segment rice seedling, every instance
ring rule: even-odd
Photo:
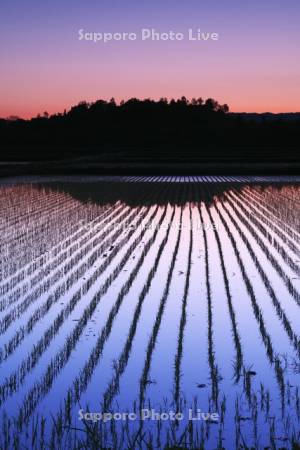
[[[130,176],[76,180],[52,180],[0,186],[0,409],[1,419],[0,450],[71,449],[188,449],[219,450],[272,448],[289,450],[299,448],[300,404],[299,384],[300,346],[296,315],[300,304],[299,286],[300,272],[300,180],[279,178],[223,176]]]

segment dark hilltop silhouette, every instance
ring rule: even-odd
[[[212,98],[205,100],[201,98],[189,100],[184,97],[177,100],[161,98],[158,102],[150,99],[141,100],[134,98],[117,104],[113,98],[109,101],[99,100],[93,103],[81,102],[67,111],[49,116],[47,112],[29,120],[25,120],[15,117],[0,120],[1,173],[5,175],[12,173],[12,161],[15,173],[145,173],[299,173],[300,159],[300,114],[264,114],[230,113],[228,105],[221,105]]]

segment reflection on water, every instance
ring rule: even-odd
[[[0,407],[4,417],[0,448],[11,448],[14,437],[29,448],[41,448],[52,440],[55,449],[66,445],[77,449],[83,441],[88,448],[162,448],[166,445],[209,449],[255,447],[289,448],[298,438],[300,411],[299,385],[300,357],[299,327],[300,285],[300,195],[299,184],[292,180],[258,180],[204,177],[145,179],[134,179],[36,180],[32,183],[10,184],[1,186],[0,339]],[[100,416],[104,413],[123,413],[123,416]],[[99,415],[84,415],[88,410]],[[33,423],[38,428],[33,437]]]

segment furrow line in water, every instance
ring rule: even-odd
[[[169,295],[170,287],[174,271],[177,256],[181,238],[182,230],[181,226],[179,226],[177,237],[168,272],[167,279],[163,294],[159,304],[159,308],[157,313],[153,328],[152,333],[149,339],[146,352],[146,357],[144,366],[140,380],[140,391],[139,398],[140,406],[139,410],[143,408],[148,377],[151,365],[152,356],[155,348],[159,331],[167,300]],[[182,222],[183,208],[181,207],[180,220],[179,218],[180,225]]]
[[[79,401],[82,394],[87,388],[89,382],[102,354],[106,342],[110,335],[113,324],[116,318],[124,298],[127,295],[134,280],[138,274],[139,269],[140,269],[149,250],[155,241],[159,228],[163,222],[167,213],[166,206],[164,212],[159,221],[158,228],[156,228],[155,233],[147,243],[137,265],[135,267],[126,283],[122,286],[117,299],[109,314],[108,319],[97,339],[97,341],[91,353],[87,362],[74,381],[72,386],[68,391],[66,404],[69,408],[71,404]],[[140,240],[142,239],[144,232],[143,230]]]
[[[10,231],[12,225],[17,232],[18,227],[23,228],[26,222],[24,219],[31,223],[31,219],[39,219],[42,214],[48,215],[50,211],[57,209],[57,207],[62,207],[73,204],[74,200],[62,193],[56,196],[49,194],[44,194],[39,203],[38,198],[37,200],[36,196],[30,199],[26,196],[23,202],[20,206],[22,208],[16,210],[14,215],[10,216],[5,206],[2,208],[5,212],[6,223],[1,227],[0,231],[4,231],[4,236],[9,237],[5,233],[5,231]],[[31,209],[26,211],[25,205],[29,205]],[[47,203],[45,206],[45,200],[47,197]],[[31,203],[28,201],[31,200]]]
[[[0,311],[3,311],[7,305],[13,303],[22,295],[24,295],[46,276],[59,267],[66,259],[70,257],[88,240],[93,237],[93,231],[89,232],[88,228],[95,227],[103,227],[113,219],[119,215],[122,210],[122,206],[118,206],[114,211],[105,212],[88,224],[81,226],[78,232],[78,226],[75,233],[70,233],[69,239],[64,240],[48,253],[55,253],[55,257],[47,263],[44,267],[31,263],[27,269],[23,269],[19,274],[0,286],[0,297],[9,293],[9,296],[4,301],[0,301]],[[26,282],[20,287],[17,286],[24,280]],[[8,292],[17,287],[19,287],[11,293]],[[39,269],[40,269],[36,276],[35,272]]]
[[[103,396],[103,410],[108,411],[115,396],[119,389],[120,379],[126,368],[130,355],[134,338],[135,336],[144,300],[149,291],[153,279],[157,271],[163,251],[168,241],[171,227],[175,214],[175,207],[173,207],[173,211],[170,220],[166,234],[159,247],[155,259],[154,263],[150,270],[145,283],[140,293],[129,330],[128,337],[121,353],[117,360],[116,366],[114,368],[114,374]]]
[[[284,219],[282,216],[282,212],[283,208],[279,208],[279,206],[277,203],[276,207],[272,206],[271,202],[266,200],[263,195],[259,190],[254,187],[250,188],[246,186],[243,190],[243,194],[247,195],[256,204],[263,214],[270,218],[271,221],[278,224],[279,227],[285,231],[287,235],[289,235],[292,239],[298,243],[300,242],[300,233],[296,231],[293,227],[291,227],[286,219],[288,218],[286,213]]]
[[[246,227],[252,235],[259,246],[262,250],[273,267],[284,282],[289,292],[292,296],[298,305],[300,306],[300,295],[296,288],[293,285],[288,275],[284,271],[276,259],[273,255],[268,249],[268,248],[264,243],[247,219],[238,209],[232,200],[225,193],[226,200],[230,205],[238,218]]]
[[[99,220],[105,218],[110,214],[113,207],[109,207],[108,209],[104,211],[92,220],[86,219],[91,221],[83,222],[82,218],[80,221],[76,220],[76,223],[70,227],[68,237],[63,239],[57,244],[48,251],[47,254],[42,255],[24,266],[17,274],[13,275],[7,279],[0,286],[0,290],[1,296],[16,286],[26,278],[32,275],[40,269],[43,270],[45,265],[53,256],[54,260],[60,253],[67,248],[72,245],[72,240],[76,240],[83,236],[87,228],[91,226]],[[120,208],[120,205],[117,206]]]
[[[297,233],[299,238],[299,212],[295,210],[295,204],[290,207],[287,205],[284,199],[281,203],[277,199],[281,197],[277,191],[275,196],[271,193],[266,194],[266,191],[262,192],[256,187],[252,188],[259,196],[261,201],[263,200],[264,204],[267,208],[273,212],[276,217],[280,216],[278,219],[287,223],[290,229]],[[281,204],[284,204],[284,210],[281,206]]]
[[[97,257],[105,251],[110,246],[112,241],[118,236],[119,232],[118,229],[111,237],[110,235],[111,231],[114,231],[114,226],[113,229],[108,229],[101,233],[91,242],[89,242],[74,255],[65,265],[52,274],[44,281],[30,294],[25,297],[26,298],[13,307],[0,321],[0,335],[6,332],[9,327],[13,322],[21,317],[29,307],[39,299],[41,295],[47,293],[50,288],[54,288],[55,284],[57,283],[72,270],[73,270],[79,265],[83,266],[82,261],[83,257],[87,257],[89,252],[93,252],[92,255],[97,255]],[[72,284],[72,273],[67,281],[59,284],[54,293],[49,295],[44,305],[47,305],[47,310],[49,310],[53,302],[56,302],[61,296]],[[129,214],[126,209],[125,211],[119,219],[121,221],[128,219],[134,218],[135,212]],[[103,242],[104,239],[108,239],[107,240]]]
[[[174,401],[178,412],[180,409],[180,388],[181,370],[183,351],[184,335],[187,317],[186,314],[187,303],[189,291],[190,283],[192,251],[193,249],[193,232],[192,213],[191,206],[189,203],[189,222],[190,226],[189,241],[189,246],[187,264],[187,270],[185,280],[183,297],[181,301],[182,303],[181,314],[178,333],[177,348],[174,361]]]
[[[292,210],[295,208],[299,209],[300,205],[300,200],[298,200],[298,195],[297,198],[291,197],[288,194],[290,194],[290,191],[287,195],[285,191],[286,190],[285,186],[279,193],[278,191],[278,196],[284,200],[288,207],[289,206]],[[267,187],[265,191],[266,194],[272,196],[272,192],[270,189],[270,187]],[[284,190],[284,194],[283,192]]]
[[[114,322],[124,298],[128,293],[133,282],[137,275],[151,246],[155,241],[158,230],[156,228],[155,234],[148,242],[138,263],[133,271],[132,271],[128,280],[122,287],[115,303],[111,310],[107,321],[100,334],[87,362],[73,383],[73,386],[69,389],[67,397],[67,405],[70,406],[70,404],[79,401],[81,395],[87,388],[89,382],[101,356],[103,351],[104,346],[110,334]],[[158,228],[162,224],[166,214],[166,208],[163,214],[159,221]],[[144,229],[140,238],[140,241],[144,234]]]
[[[130,255],[130,252],[115,271],[108,277],[107,282],[97,293],[85,309],[78,323],[72,332],[68,337],[63,347],[51,361],[48,365],[46,370],[40,381],[36,382],[34,386],[26,395],[22,405],[19,410],[18,419],[19,424],[25,423],[25,419],[29,418],[33,411],[44,396],[49,392],[54,381],[68,361],[72,352],[76,345],[88,321],[93,315],[102,297],[116,276],[122,269],[126,261]],[[79,388],[86,378],[89,379],[101,353],[102,349],[111,330],[112,325],[125,295],[129,292],[131,285],[144,261],[146,255],[156,239],[158,231],[157,227],[145,246],[141,255],[127,282],[122,287],[117,300],[111,311],[108,322],[99,337],[86,365],[77,378],[77,390],[75,386],[75,394]],[[167,208],[166,206],[159,222],[160,225],[166,216]]]
[[[268,278],[267,274],[263,269],[249,241],[232,215],[229,210],[224,203],[220,202],[223,209],[235,227],[245,245],[250,256],[253,261],[263,283],[272,301],[273,306],[278,317],[282,324],[291,343],[299,356],[300,356],[300,342],[299,338],[293,329],[290,322],[283,309],[279,300],[276,295],[271,283]],[[216,203],[215,204],[215,208],[218,213],[221,220],[228,234],[230,231],[227,224]]]
[[[218,249],[221,267],[225,289],[229,314],[231,322],[231,326],[236,355],[235,358],[235,382],[238,382],[240,379],[243,366],[243,355],[241,342],[235,313],[231,294],[229,281],[225,264],[221,241],[213,218],[211,214],[210,207],[205,206],[212,226]]]
[[[262,340],[266,350],[266,354],[270,362],[274,368],[275,374],[279,387],[281,396],[282,404],[284,403],[285,389],[284,373],[279,359],[276,355],[272,343],[271,338],[266,328],[264,321],[263,314],[260,308],[252,285],[249,277],[247,273],[236,242],[231,232],[227,223],[216,204],[215,207],[230,240],[232,244],[234,252],[236,256],[247,291],[250,297],[254,315],[258,325]],[[226,207],[223,202],[221,202],[222,208],[226,211],[227,215],[243,241],[249,250],[251,247],[244,234],[236,221]],[[248,377],[248,383],[250,383],[251,378]],[[247,385],[247,377],[244,378]]]
[[[55,217],[59,212],[62,217],[66,216],[66,217],[78,209],[78,205],[76,205],[74,200],[68,199],[66,202],[53,204],[51,209],[49,205],[43,210],[33,214],[28,217],[28,222],[24,221],[20,223],[21,228],[19,231],[15,224],[10,224],[8,229],[12,233],[9,235],[2,235],[2,240],[0,245],[1,253],[8,253],[12,255],[16,246],[18,249],[22,245],[26,245],[30,240],[34,241],[37,236],[42,236],[50,229],[51,217]]]
[[[48,254],[56,248],[60,243],[69,238],[68,232],[70,231],[69,226],[72,232],[73,228],[76,232],[76,225],[78,229],[79,227],[78,223],[82,223],[82,215],[86,219],[90,220],[95,214],[96,213],[92,214],[91,208],[87,208],[83,206],[78,208],[72,215],[64,216],[60,217],[60,221],[53,226],[52,232],[52,236],[47,236],[47,248],[43,251],[39,251],[39,254],[35,254],[37,249],[33,249],[32,256],[31,260],[19,261],[17,265],[15,264],[8,264],[8,267],[0,268],[1,274],[1,282],[5,276],[8,279],[5,281],[10,281],[9,278],[13,279],[16,272],[31,265],[37,263],[41,261],[47,260]],[[67,220],[68,227],[64,226]],[[58,229],[60,225],[62,228]],[[37,240],[40,241],[39,237]],[[99,212],[97,215],[99,216]],[[41,244],[42,247],[42,241]]]
[[[25,326],[21,326],[14,334],[12,338],[4,346],[0,351],[0,362],[8,358],[24,339],[27,334],[31,333],[34,327],[38,322],[42,318],[47,314],[52,306],[81,278],[82,278],[88,269],[93,266],[99,255],[111,244],[111,240],[114,240],[118,238],[119,231],[117,230],[111,238],[107,241],[101,242],[99,247],[95,249],[86,262],[80,260],[81,263],[77,270],[71,274],[65,283],[52,294],[47,298],[46,302],[35,311],[29,318]],[[114,246],[114,248],[104,262],[83,285],[82,288],[84,294],[87,292],[101,274],[109,265],[113,259],[135,231],[133,228],[121,241]],[[149,212],[146,208],[144,212],[137,220],[137,225],[138,227]],[[136,216],[135,211],[129,216]]]
[[[86,295],[93,284],[90,279],[96,279],[93,274],[83,287],[78,289],[68,304],[56,317],[51,325],[44,333],[42,338],[34,346],[27,358],[23,359],[17,370],[10,375],[0,387],[0,405],[4,402],[8,396],[17,391],[28,373],[32,371],[47,348],[58,333],[61,326],[65,323],[77,304],[82,297],[82,295]],[[106,291],[118,275],[124,266],[124,264],[141,241],[148,227],[145,227],[144,231],[138,238],[133,241],[122,260],[115,271],[113,277],[109,276],[104,284]],[[97,271],[98,277],[107,268],[110,262],[105,261]],[[157,206],[146,223],[150,224],[154,217],[156,217],[158,210]],[[134,233],[133,229],[130,236],[128,235],[122,242],[123,246],[129,240]],[[120,251],[121,247],[119,246],[116,253]]]
[[[4,269],[0,268],[1,274],[1,282],[5,278],[7,278],[13,275],[32,261],[46,254],[50,251],[53,246],[57,245],[60,241],[68,236],[68,227],[64,226],[67,220],[68,226],[72,220],[80,220],[80,211],[74,206],[74,210],[66,216],[59,216],[58,214],[59,219],[52,219],[47,225],[47,229],[44,225],[45,233],[40,235],[36,230],[32,242],[25,242],[23,247],[18,248],[18,256],[15,251],[16,259],[12,259],[13,252],[10,249],[5,258],[3,258],[3,264],[5,263]]]
[[[20,287],[8,295],[9,296],[0,302],[0,311],[2,311],[8,306],[18,301],[21,296],[28,295],[30,291],[39,283],[42,285],[44,279],[52,275],[53,276],[52,272],[56,269],[60,270],[66,268],[68,268],[67,255],[71,258],[74,253],[77,252],[77,254],[85,248],[87,249],[94,241],[96,243],[95,239],[99,239],[96,235],[94,231],[89,232],[83,227],[80,232],[76,233],[72,238],[65,242],[63,251],[57,253],[57,254],[44,268],[40,268],[39,272],[35,274],[33,269],[31,278],[26,282]],[[94,221],[95,227],[102,229],[114,219],[119,216],[121,218],[126,208],[120,206],[120,210],[111,213],[108,219],[105,214],[103,222],[101,219]],[[23,278],[25,277],[23,272]]]
[[[236,195],[250,208],[257,217],[278,235],[285,244],[287,244],[291,251],[300,257],[299,247],[296,245],[300,243],[300,239],[293,232],[293,236],[292,240],[290,235],[287,231],[287,227],[277,218],[272,214],[264,207],[257,200],[250,196],[247,192],[243,191],[239,193],[235,191]],[[260,213],[257,212],[260,211]]]
[[[30,187],[30,192],[28,192],[29,186],[24,189],[24,187],[14,187],[9,190],[9,189],[1,187],[2,194],[0,200],[0,206],[1,210],[5,210],[7,214],[0,217],[0,231],[7,227],[7,219],[19,218],[20,206],[22,209],[27,200],[29,205],[38,204],[43,204],[45,197],[45,193],[36,190]],[[58,194],[57,192],[53,192],[52,195],[54,196]],[[30,214],[31,210],[26,213]],[[17,201],[15,200],[17,195]]]
[[[205,223],[203,217],[200,204],[198,206],[199,216],[200,218],[203,237],[204,244],[205,262],[205,278],[207,298],[208,332],[207,331],[208,341],[208,362],[210,369],[210,376],[212,384],[212,400],[217,408],[218,403],[219,391],[219,371],[218,367],[216,363],[215,354],[214,336],[213,327],[213,313],[212,304],[211,283],[210,278],[209,255],[209,250],[208,241]]]
[[[300,275],[300,269],[299,267],[274,236],[274,230],[271,226],[271,232],[265,227],[264,222],[268,227],[268,223],[263,220],[262,219],[256,209],[248,205],[249,211],[245,205],[239,199],[239,198],[230,192],[225,194],[231,198],[233,202],[239,206],[239,207],[248,218],[264,237],[264,238],[268,240],[269,244],[274,247],[279,254],[287,265],[298,275]],[[299,250],[298,252],[299,256],[300,254]]]

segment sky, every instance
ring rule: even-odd
[[[114,97],[117,101],[133,97],[148,98],[210,97],[229,105],[231,111],[262,112],[287,112],[300,111],[300,0],[290,0],[128,0],[0,0],[0,118],[15,115],[25,118],[33,117],[45,111],[51,114],[62,111],[83,100],[92,101]],[[112,41],[105,43],[79,40],[79,30],[86,32],[111,33],[136,32],[137,40]],[[173,31],[185,35],[182,41],[141,41],[141,30],[145,28],[153,28],[160,33]],[[218,33],[219,40],[193,41],[188,40],[188,29],[199,30],[205,33]]]

